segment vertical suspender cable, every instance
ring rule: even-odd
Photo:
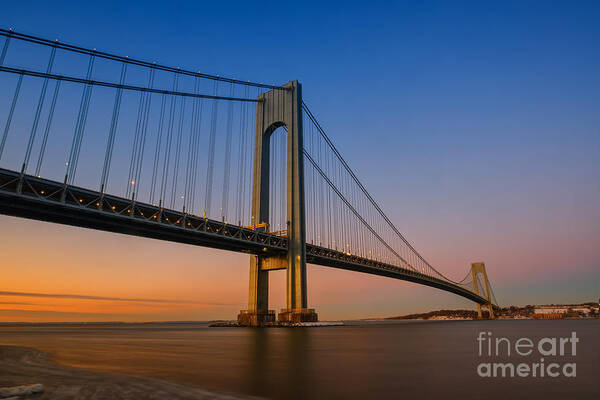
[[[10,109],[5,126],[2,137],[0,140],[0,159],[1,159],[7,138],[15,108],[16,104],[19,94],[22,82],[23,75],[21,73],[18,79]],[[9,47],[12,32],[9,32],[9,34],[6,38],[0,56],[0,66],[4,65],[5,58]]]
[[[134,201],[139,193],[140,188],[141,172],[144,157],[145,147],[149,117],[152,97],[152,93],[148,93],[147,95],[144,114],[141,129],[141,137],[139,145],[139,149],[137,153],[137,162],[134,171],[133,179],[134,185],[137,190],[134,191],[133,197]],[[152,69],[150,79],[149,88],[153,87],[155,71],[156,70]]]
[[[10,42],[12,32],[9,32],[8,37],[7,35],[2,49],[2,50],[0,54],[0,66],[3,66]]]
[[[100,187],[100,191],[102,194],[106,190],[107,182],[109,174],[117,128],[121,102],[123,89],[121,88],[117,88],[115,95],[113,110],[105,154],[105,158],[101,178]],[[121,68],[120,81],[120,85],[123,85],[126,77],[127,64],[123,63]]]
[[[142,152],[145,141],[145,134],[148,118],[149,109],[151,98],[151,93],[145,92],[141,92],[140,96],[134,140],[132,150],[132,154],[130,158],[130,164],[128,178],[126,188],[126,197],[129,198],[132,192],[138,183],[137,177],[139,160],[143,157]],[[155,70],[151,68],[148,80],[147,88],[152,88],[153,84]]]
[[[186,169],[184,192],[183,211],[185,213],[190,211],[191,191],[193,167],[193,163],[195,155],[195,150],[197,126],[198,100],[197,98],[192,100],[192,108],[190,129],[189,136],[187,156]],[[194,93],[198,93],[198,77],[194,81]]]
[[[323,210],[317,206],[316,179],[315,170],[313,165],[309,163],[304,164],[310,167],[310,187],[311,197],[312,229],[312,243],[318,243],[320,236],[320,230],[317,225],[317,221],[321,221],[322,217],[321,215]],[[303,125],[309,128],[310,150],[311,155],[316,158],[315,153],[314,135],[312,125]],[[317,211],[319,214],[320,219],[317,219]]]
[[[92,85],[88,83],[84,88],[82,95],[75,131],[73,136],[69,158],[66,164],[67,170],[65,177],[65,184],[72,184],[76,170],[82,138],[87,117],[87,113],[92,89]],[[86,80],[90,80],[92,74],[95,57],[93,53],[90,57],[86,76]]]
[[[179,120],[177,137],[174,168],[174,172],[172,185],[171,198],[171,208],[175,208],[175,204],[177,192],[177,185],[178,181],[180,160],[181,146],[183,130],[183,124],[185,116],[186,99],[184,96],[181,100]]]
[[[328,237],[328,241],[329,239],[328,247],[331,248],[333,240],[333,234],[332,215],[333,211],[332,209],[333,205],[331,199],[331,188],[328,187],[324,189],[327,191],[327,199],[328,221],[327,227]],[[319,141],[319,153],[321,153],[321,141]],[[323,194],[323,186],[325,185],[320,185],[321,189],[321,194]],[[329,163],[326,163],[327,170],[330,171],[329,167]]]
[[[159,199],[159,203],[162,207],[165,197],[166,193],[166,188],[168,177],[168,172],[170,165],[170,158],[172,138],[173,123],[175,111],[176,102],[176,98],[173,94],[171,98],[169,118],[167,129],[167,134],[165,154],[163,165],[162,177],[160,195]],[[178,86],[178,80],[179,78],[178,73],[174,73],[174,79],[173,86],[175,92]]]
[[[224,164],[224,179],[222,195],[222,199],[221,214],[222,220],[226,220],[228,213],[229,187],[231,164],[231,153],[233,129],[233,102],[229,101],[228,106],[227,114],[226,135],[225,151]],[[233,83],[230,86],[230,96],[233,97],[234,91]]]
[[[47,144],[48,139],[54,114],[61,83],[61,81],[57,79],[54,91],[46,124],[36,166],[35,172],[35,176],[40,177],[40,173],[44,155]]]
[[[253,189],[252,180],[254,156],[254,152],[252,150],[248,171],[249,176],[248,183],[248,199],[249,221],[250,225],[257,224],[260,222],[258,221],[253,221],[253,211],[252,207],[253,203]],[[249,130],[251,133],[252,121],[256,126],[257,122],[256,117],[257,110],[255,108],[254,113],[254,119],[250,118],[248,114]],[[246,148],[253,149],[256,144],[255,142],[253,147],[252,145],[253,143],[252,139],[253,135],[249,135],[250,145]],[[256,99],[260,94],[260,90],[258,87],[256,90]]]
[[[76,150],[74,154],[74,159],[72,164],[72,172],[70,175],[70,183],[72,184],[74,180],[78,164],[79,157],[87,120],[93,85],[89,85],[86,98],[81,121],[80,125],[78,138],[76,146]],[[91,79],[91,73],[90,76]]]
[[[281,159],[280,170],[279,174],[280,180],[280,192],[281,196],[280,205],[280,216],[281,230],[287,230],[287,190],[286,186],[287,168],[286,169],[287,156],[286,147],[289,133],[284,130],[280,130],[281,142],[280,149]],[[285,115],[285,110],[284,108],[282,115]],[[283,103],[283,107],[286,105]]]
[[[152,175],[151,180],[150,195],[149,200],[150,204],[154,204],[154,199],[158,169],[161,154],[162,136],[164,121],[165,108],[166,104],[166,96],[164,93],[161,97],[161,105],[160,109],[159,122],[157,130],[157,137],[154,157]]]
[[[242,199],[240,201],[243,205],[241,206],[242,210],[242,221],[245,221],[249,225],[252,223],[251,218],[252,211],[250,206],[246,209],[246,204],[251,205],[252,199],[252,193],[250,183],[252,181],[253,165],[253,152],[254,148],[252,139],[254,130],[248,127],[252,124],[252,119],[250,113],[256,114],[256,110],[250,107],[249,103],[243,104],[244,110],[244,127],[243,166],[242,165],[243,176],[242,180],[244,184]],[[250,93],[250,88],[246,86],[246,97],[249,97]],[[246,189],[248,189],[245,198]]]
[[[197,178],[198,172],[200,143],[202,129],[202,125],[203,105],[204,104],[203,99],[199,99],[198,112],[196,127],[196,133],[195,154],[193,160],[192,177],[191,194],[190,205],[192,213],[195,209],[196,199]]]
[[[275,152],[273,151],[273,147],[272,143],[276,139],[274,134],[272,134],[269,139],[269,202],[268,213],[269,223],[272,224],[273,222],[273,212],[272,212],[274,204],[274,195],[275,191],[274,189],[275,179],[273,179],[274,175],[274,162]],[[257,223],[261,223],[264,221],[257,221]]]
[[[136,160],[137,160],[137,154],[141,140],[141,134],[143,123],[146,100],[148,93],[144,92],[140,92],[140,96],[137,115],[136,126],[134,136],[134,141],[132,146],[132,150],[130,158],[130,164],[128,176],[127,193],[128,198],[133,186],[130,186],[136,183],[134,182],[130,183],[132,180],[134,172]]]
[[[6,142],[10,128],[16,105],[19,95],[22,83],[23,78],[23,74],[19,74],[18,80],[16,86],[11,105],[3,133],[2,138],[0,142],[0,160],[1,160],[3,152]]]
[[[243,177],[245,169],[245,160],[246,152],[251,150],[246,147],[245,142],[246,134],[245,136],[246,113],[247,109],[245,104],[240,104],[240,117],[238,141],[238,169],[237,174],[238,182],[236,194],[236,218],[238,225],[242,225],[244,218],[242,207],[242,200],[245,194],[245,183]],[[245,96],[248,97],[248,88],[246,85],[245,90]]]
[[[218,105],[218,101],[214,98],[211,119],[211,123],[209,141],[209,151],[207,165],[207,172],[206,187],[204,217],[210,216],[211,209],[212,191],[214,167],[215,146]],[[214,95],[216,96],[218,92],[218,81],[215,81],[214,86]]]
[[[277,174],[279,165],[277,164],[279,152],[278,146],[279,136],[276,131],[271,134],[270,143],[270,153],[271,157],[270,168],[270,192],[271,198],[269,206],[270,212],[270,217],[269,222],[273,231],[276,226],[277,213],[279,204],[278,199],[278,183]]]
[[[281,225],[281,211],[283,195],[280,178],[282,174],[281,165],[283,161],[283,155],[281,151],[281,144],[283,141],[284,133],[284,129],[279,129],[279,133],[277,133],[276,140],[273,144],[273,150],[275,153],[276,164],[275,165],[274,186],[277,190],[274,194],[276,201],[274,209],[274,218],[273,223],[277,222],[277,231],[281,231],[283,229]],[[279,93],[273,92],[273,94],[277,100],[276,106],[277,106],[277,115],[281,116],[280,107],[281,105]]]
[[[33,124],[30,134],[25,157],[22,167],[22,173],[25,173],[28,165],[32,150],[33,145],[37,131],[38,126],[41,113],[45,99],[48,83],[48,78],[44,78],[40,95],[37,106]],[[52,49],[46,72],[48,74],[51,72],[56,52],[56,47],[52,47]]]
[[[137,151],[141,128],[142,121],[143,117],[143,112],[145,104],[146,92],[140,92],[139,102],[135,128],[133,146],[132,144],[130,159],[129,158],[130,163],[127,180],[126,187],[126,191],[125,196],[129,198],[132,190],[132,186],[136,183],[133,179],[133,174]]]

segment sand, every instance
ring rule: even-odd
[[[249,399],[253,398],[229,394],[211,392],[197,388],[148,377],[80,369],[57,365],[48,360],[48,355],[34,349],[9,346],[0,346],[0,387],[7,387],[39,383],[44,385],[46,391],[40,396],[30,396],[29,399],[54,399],[58,400],[75,399],[98,400],[121,400],[129,399],[133,400],[150,399],[213,399],[226,400]]]

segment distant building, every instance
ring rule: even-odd
[[[587,315],[593,312],[598,313],[599,308],[594,306],[586,305],[541,305],[534,307],[534,314],[566,314],[570,312],[582,313]]]
[[[534,310],[534,314],[566,314],[568,310],[568,308],[563,306],[535,306]]]
[[[571,308],[573,311],[582,313],[587,314],[591,313],[593,311],[598,312],[598,307],[588,306],[580,306],[578,307],[573,307]]]

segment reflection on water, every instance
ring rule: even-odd
[[[208,328],[206,324],[160,324],[93,326],[48,326],[0,327],[0,344],[28,346],[50,353],[56,362],[72,366],[147,375],[213,390],[240,393],[279,399],[383,398],[409,396],[424,398],[453,397],[472,398],[598,398],[599,348],[600,320],[551,320],[547,321],[476,321],[355,323],[340,327],[289,329]],[[476,337],[480,331],[492,331],[494,336],[507,337],[514,341],[519,338],[568,337],[575,330],[580,339],[577,356],[573,359],[577,364],[577,378],[479,378],[475,369],[482,360],[478,355]]]

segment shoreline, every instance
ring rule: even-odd
[[[157,378],[96,370],[91,370],[64,366],[51,361],[51,355],[32,348],[6,345],[0,345],[0,387],[10,387],[33,384],[43,384],[45,388],[43,398],[58,400],[64,400],[78,398],[93,400],[165,399],[165,398],[177,400],[190,399],[232,400],[251,399],[259,399],[255,397],[234,394],[214,392]]]

